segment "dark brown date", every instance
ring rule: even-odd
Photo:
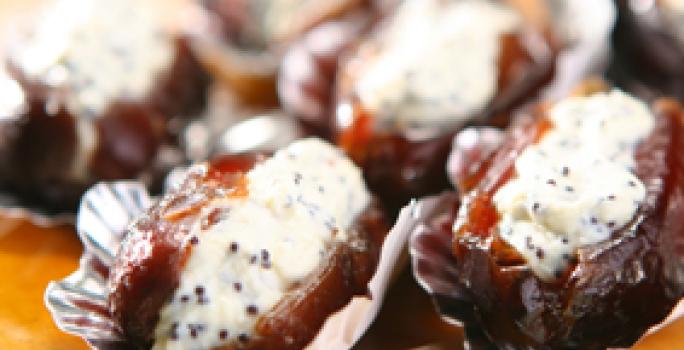
[[[470,333],[481,342],[503,349],[599,349],[630,346],[651,326],[664,319],[684,293],[684,228],[676,223],[684,214],[684,160],[679,151],[684,145],[684,114],[680,105],[670,100],[660,100],[655,104],[656,126],[651,135],[638,146],[636,154],[636,175],[646,184],[647,198],[630,225],[613,233],[608,241],[583,247],[578,250],[577,260],[560,279],[549,282],[541,281],[510,246],[497,237],[495,225],[499,217],[492,202],[492,195],[512,176],[515,159],[529,145],[536,142],[550,126],[543,107],[537,110],[534,117],[520,119],[510,130],[502,146],[472,175],[470,191],[463,199],[460,216],[464,220],[457,226],[453,242],[455,284],[466,302],[447,313],[452,317],[465,321]],[[441,225],[431,229],[450,234],[451,225]],[[450,211],[452,222],[456,216],[456,208]]]
[[[449,188],[449,181],[444,167],[449,153],[452,139],[462,125],[440,130],[438,134],[431,138],[411,139],[400,130],[384,129],[375,125],[374,116],[366,110],[352,90],[353,82],[360,78],[355,65],[342,65],[338,78],[338,104],[348,104],[352,109],[352,119],[350,123],[340,116],[334,121],[338,143],[363,169],[366,180],[371,190],[375,192],[394,216],[412,198],[416,198],[442,191]],[[555,56],[554,44],[549,35],[535,34],[543,36],[548,48],[546,57],[533,57],[531,49],[525,44],[525,33],[504,34],[500,39],[501,54],[498,66],[498,80],[496,94],[483,111],[469,117],[469,122],[465,125],[490,125],[500,127],[507,125],[510,113],[526,100],[531,99],[545,83],[552,78]],[[364,57],[358,55],[378,54],[367,48],[354,56],[357,63],[364,61]]]
[[[191,173],[181,186],[167,194],[140,219],[134,225],[123,244],[109,278],[110,295],[109,304],[114,320],[119,324],[130,347],[147,350],[152,344],[159,311],[178,285],[180,273],[197,237],[190,237],[189,228],[193,222],[213,219],[199,217],[200,209],[215,197],[224,195],[243,196],[247,194],[243,175],[264,157],[244,155],[219,157],[204,168]],[[313,339],[329,316],[346,305],[354,296],[367,294],[367,285],[377,266],[381,246],[389,229],[382,211],[375,202],[358,217],[351,231],[352,236],[348,242],[335,244],[328,249],[320,267],[299,285],[288,291],[281,301],[257,321],[254,333],[247,342],[229,344],[222,349],[302,349]]]
[[[158,149],[164,145],[171,147],[177,142],[176,137],[167,125],[175,117],[187,118],[204,108],[208,77],[190,51],[186,39],[178,38],[175,43],[176,51],[172,64],[157,76],[149,78],[156,82],[152,90],[141,100],[129,100],[111,101],[101,115],[91,116],[74,115],[67,107],[68,89],[56,88],[28,79],[18,67],[8,66],[12,79],[19,83],[25,97],[26,108],[0,121],[0,184],[2,190],[17,194],[30,204],[57,211],[74,210],[83,191],[98,180],[125,179],[135,178],[145,173],[154,173]],[[79,132],[79,123],[86,124],[93,135],[85,136]],[[92,141],[93,147],[87,154],[79,156],[79,149]],[[74,162],[84,162],[80,167],[74,167]]]
[[[684,57],[684,38],[679,37],[666,17],[667,9],[657,1],[645,2],[622,0],[617,0],[618,16],[612,37],[613,45],[615,51],[609,73],[610,78],[622,87],[645,98],[651,99],[661,96],[672,96],[684,100],[684,67],[681,62]]]

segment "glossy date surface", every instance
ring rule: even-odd
[[[358,98],[349,90],[350,82],[358,78],[353,71],[344,71],[340,79],[336,125],[337,143],[364,169],[364,175],[370,187],[386,204],[391,212],[395,212],[411,199],[437,193],[449,188],[449,181],[444,167],[449,153],[453,137],[463,125],[457,125],[450,129],[441,129],[430,137],[417,139],[397,130],[379,128],[375,125],[374,116],[365,110]],[[524,101],[534,96],[540,87],[551,78],[553,69],[553,54],[539,61],[533,59],[521,36],[507,35],[501,38],[501,56],[498,68],[498,79],[496,95],[487,105],[483,112],[470,116],[465,125],[490,125],[500,127],[507,125],[511,111]],[[346,103],[350,109],[346,116],[340,115],[340,103]]]
[[[615,1],[618,8],[618,17],[612,37],[613,46],[616,51],[608,74],[618,85],[645,98],[651,99],[663,96],[673,96],[680,99],[684,98],[684,68],[680,63],[684,58],[684,42],[671,23],[667,20],[666,16],[668,9],[658,1],[643,2],[637,1],[619,0]]]
[[[636,154],[636,174],[647,187],[646,200],[631,223],[625,228],[613,233],[609,240],[580,248],[576,260],[560,279],[544,283],[530,270],[517,252],[498,237],[495,228],[498,216],[492,202],[492,195],[512,176],[514,161],[526,146],[536,141],[548,127],[541,107],[535,117],[519,120],[510,130],[507,138],[497,152],[474,175],[472,191],[463,198],[465,211],[458,215],[463,219],[456,229],[452,247],[456,262],[457,283],[465,293],[468,307],[460,309],[452,316],[480,327],[487,336],[483,338],[502,349],[601,349],[611,346],[630,346],[651,326],[665,318],[683,294],[684,284],[682,280],[684,231],[676,222],[684,215],[684,160],[679,151],[684,144],[684,121],[681,106],[671,100],[661,100],[654,106],[657,122],[653,133],[639,145]],[[446,230],[452,227],[443,226],[434,230]],[[453,209],[452,220],[457,216]]]
[[[10,67],[11,77],[20,85],[25,101],[25,107],[18,110],[16,114],[0,120],[0,188],[21,196],[28,204],[41,206],[51,210],[74,210],[82,193],[97,180],[130,179],[143,175],[156,176],[155,164],[159,149],[164,145],[174,147],[176,137],[168,128],[169,121],[175,117],[187,118],[204,107],[208,77],[193,56],[185,39],[177,38],[174,58],[170,66],[157,76],[151,78],[157,81],[152,89],[142,100],[125,100],[109,101],[108,107],[98,116],[75,115],[66,106],[69,92],[34,81],[24,76],[20,70]],[[83,132],[84,126],[91,131]]]
[[[191,173],[185,182],[165,196],[143,217],[135,223],[122,247],[109,279],[111,291],[109,302],[113,317],[120,326],[130,346],[143,349],[151,347],[159,311],[178,285],[181,271],[193,245],[189,227],[197,221],[210,224],[211,216],[201,217],[199,210],[216,196],[247,196],[243,175],[264,157],[247,155],[221,157],[214,160],[202,171]],[[347,304],[353,296],[366,294],[368,282],[374,273],[379,257],[380,248],[389,229],[382,210],[374,203],[356,219],[349,241],[336,243],[327,250],[321,264],[311,275],[288,291],[281,301],[257,321],[253,335],[247,343],[229,343],[224,349],[301,349],[313,339],[329,316]]]

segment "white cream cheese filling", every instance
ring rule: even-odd
[[[403,3],[372,44],[379,47],[361,47],[361,50],[380,51],[369,61],[359,62],[364,68],[359,72],[360,79],[355,83],[354,90],[364,108],[376,117],[377,122],[385,126],[401,129],[409,127],[454,127],[466,122],[468,118],[485,107],[495,95],[497,88],[501,35],[516,31],[522,24],[520,15],[501,3],[482,0],[442,1],[437,0],[408,0]]]
[[[249,340],[258,317],[272,309],[295,283],[302,281],[319,267],[328,246],[336,241],[344,241],[355,218],[369,205],[370,195],[365,186],[359,169],[336,148],[318,139],[306,139],[293,143],[247,173],[248,193],[246,197],[227,197],[213,201],[203,209],[204,216],[218,209],[220,219],[211,227],[203,229],[199,221],[190,230],[198,239],[180,276],[180,285],[175,292],[171,301],[162,308],[156,329],[154,349],[208,349],[235,341],[239,342]]]
[[[166,30],[165,23],[156,4],[149,1],[121,0],[59,0],[47,8],[24,38],[12,51],[11,59],[29,78],[39,80],[49,85],[67,89],[69,98],[67,105],[71,112],[79,116],[92,117],[100,115],[112,101],[123,99],[141,99],[146,97],[157,81],[157,75],[170,65],[175,54],[173,38]]]
[[[607,240],[611,232],[624,226],[632,220],[645,197],[646,191],[644,185],[634,174],[636,146],[654,129],[655,119],[645,104],[620,91],[615,90],[609,93],[598,93],[591,96],[568,98],[556,104],[548,113],[553,126],[538,143],[527,147],[515,161],[515,176],[495,193],[493,200],[501,219],[497,225],[499,235],[523,256],[532,270],[542,279],[552,279],[563,271],[575,255],[577,248]]]

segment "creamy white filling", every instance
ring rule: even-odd
[[[274,307],[294,284],[305,279],[319,266],[328,246],[336,241],[346,240],[352,222],[369,204],[370,196],[363,182],[359,169],[334,147],[317,139],[305,139],[292,144],[247,173],[248,195],[243,198],[222,198],[214,201],[203,209],[203,216],[219,209],[220,221],[205,230],[198,221],[190,234],[198,237],[199,243],[193,246],[191,254],[180,276],[180,284],[171,301],[162,308],[159,322],[156,328],[154,349],[207,349],[251,336],[255,323],[260,316]]]
[[[145,98],[156,81],[155,77],[172,62],[174,51],[173,39],[165,30],[165,25],[155,4],[149,1],[121,0],[59,0],[45,11],[18,46],[13,50],[11,59],[28,77],[40,80],[49,85],[66,88],[69,92],[68,108],[79,116],[93,117],[99,115],[113,100]]]
[[[382,125],[399,128],[429,126],[435,127],[456,126],[465,122],[468,117],[483,109],[496,93],[501,34],[513,32],[521,26],[520,15],[502,4],[483,0],[446,1],[434,0],[410,0],[404,2],[373,44],[378,48],[362,47],[361,50],[380,50],[371,61],[359,62],[367,67],[362,69],[354,89],[364,108],[371,112]]]
[[[634,174],[635,148],[654,128],[655,119],[645,104],[622,92],[616,90],[609,93],[598,93],[588,97],[572,97],[557,103],[548,113],[553,126],[538,143],[527,147],[515,162],[515,176],[495,193],[493,200],[501,219],[497,226],[500,236],[523,256],[532,270],[542,279],[552,279],[558,273],[563,271],[574,258],[577,248],[607,240],[614,230],[621,228],[631,221],[645,197],[645,186]]]

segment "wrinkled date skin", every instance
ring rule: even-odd
[[[684,66],[680,63],[684,58],[684,42],[678,38],[663,16],[665,9],[656,1],[645,11],[641,9],[635,9],[638,2],[623,0],[618,0],[618,17],[613,35],[613,46],[616,52],[609,73],[612,79],[620,85],[633,92],[649,99],[660,96],[674,96],[680,99],[684,99]]]
[[[575,262],[562,277],[550,282],[543,282],[527,268],[523,259],[499,237],[494,227],[498,219],[491,197],[512,176],[514,161],[526,146],[537,141],[550,126],[541,107],[532,118],[522,118],[511,128],[502,146],[472,175],[470,193],[465,196],[452,246],[459,284],[468,297],[469,307],[456,309],[451,316],[465,321],[468,329],[478,325],[485,336],[486,349],[495,346],[501,349],[603,349],[610,346],[630,346],[651,326],[665,318],[684,292],[684,227],[680,224],[684,212],[684,157],[680,151],[684,145],[684,115],[680,106],[673,101],[661,100],[654,107],[657,122],[653,133],[639,145],[636,154],[636,175],[646,184],[647,198],[630,225],[612,234],[608,241],[580,248]],[[452,230],[449,226],[443,225],[435,230]],[[456,218],[456,210],[452,210],[452,218]]]
[[[176,42],[176,55],[172,65],[155,78],[157,83],[143,101],[112,101],[103,113],[90,119],[72,114],[67,108],[65,94],[70,93],[27,79],[18,68],[9,67],[12,77],[20,84],[24,94],[26,107],[16,115],[0,120],[0,188],[18,194],[29,204],[35,204],[50,210],[74,210],[83,191],[98,180],[134,178],[145,172],[154,172],[153,165],[159,147],[164,144],[171,145],[175,144],[174,135],[168,131],[167,124],[172,117],[186,117],[198,112],[204,105],[208,77],[191,54],[187,40],[179,38]],[[82,160],[77,160],[80,143],[95,142],[94,150]],[[93,127],[93,140],[86,140],[78,131],[78,123],[86,123]],[[78,170],[73,170],[76,161],[85,162]]]
[[[121,328],[130,348],[149,349],[154,342],[153,333],[158,321],[159,311],[178,285],[181,271],[196,239],[190,236],[189,226],[198,221],[211,225],[211,215],[202,218],[200,209],[217,196],[247,196],[244,174],[264,157],[246,155],[218,157],[204,168],[191,173],[182,185],[165,196],[134,224],[122,246],[109,277],[109,303],[112,317]],[[302,349],[313,339],[329,316],[344,306],[355,296],[367,294],[367,285],[375,271],[379,258],[380,248],[389,229],[382,210],[374,202],[357,219],[351,232],[355,235],[349,241],[331,246],[318,269],[298,286],[291,289],[277,305],[258,320],[253,334],[247,343],[231,343],[221,349]]]
[[[336,75],[343,53],[352,46],[359,36],[368,31],[377,20],[375,15],[367,11],[362,11],[350,15],[342,19],[325,23],[311,30],[290,46],[284,56],[278,76],[277,88],[279,97],[284,109],[295,116],[306,126],[310,128],[318,135],[327,139],[332,139]],[[301,69],[305,65],[309,69]]]
[[[335,126],[338,144],[363,168],[365,178],[371,190],[378,195],[393,216],[412,198],[416,198],[442,191],[449,188],[449,181],[444,167],[451,148],[451,142],[458,129],[444,130],[438,135],[427,139],[411,140],[399,130],[383,130],[374,124],[374,116],[367,112],[352,91],[353,82],[360,78],[353,68],[343,66],[339,77],[338,88],[338,106],[344,102],[353,108],[351,123],[345,122],[338,115]],[[524,101],[534,96],[542,86],[552,78],[556,49],[550,35],[544,36],[549,49],[548,56],[540,59],[533,59],[529,49],[524,45],[524,33],[502,35],[501,40],[501,53],[498,69],[497,94],[489,103],[483,112],[471,116],[469,124],[490,125],[500,127],[507,126],[510,112]]]

